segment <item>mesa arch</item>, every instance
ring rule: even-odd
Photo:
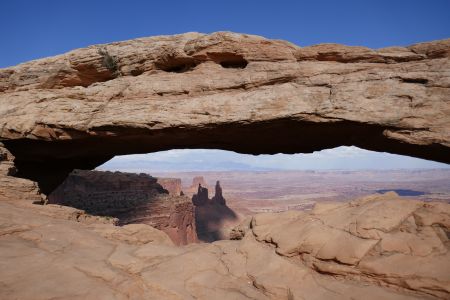
[[[74,50],[65,54],[37,60],[0,70],[0,150],[1,164],[0,188],[28,192],[37,189],[36,182],[44,193],[48,194],[75,168],[94,168],[116,155],[149,152],[178,148],[217,148],[251,154],[292,153],[307,152],[345,145],[353,145],[370,150],[390,152],[450,163],[450,39],[419,44],[406,47],[392,47],[374,50],[368,48],[328,44],[300,47],[285,41],[270,40],[257,36],[224,32],[210,34],[190,33],[178,35],[143,38]]]

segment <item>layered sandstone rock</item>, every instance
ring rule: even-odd
[[[119,154],[142,153],[175,148],[219,148],[254,154],[306,152],[343,145],[355,145],[366,149],[405,154],[450,163],[450,93],[450,40],[376,50],[331,44],[303,47],[250,35],[221,32],[208,35],[197,33],[147,38],[90,47],[0,70],[0,200],[0,277],[0,298],[7,299],[379,299],[446,299],[450,298],[449,232],[450,216],[448,204],[425,203],[404,200],[391,195],[364,198],[350,203],[317,206],[312,213],[292,212],[258,215],[232,232],[236,240],[174,248],[165,233],[144,224],[113,227],[114,220],[89,216],[81,210],[63,208],[56,205],[33,206],[29,203],[45,200],[39,189],[49,195],[74,168],[91,169]],[[193,223],[189,217],[172,218],[160,212],[164,227],[171,229]],[[173,201],[174,212],[189,212],[190,201]],[[131,201],[140,205],[146,202],[138,198]]]
[[[226,201],[222,194],[222,189],[219,181],[217,181],[215,187],[215,193],[213,197],[211,198],[211,202],[220,205],[226,205]]]
[[[226,206],[226,201],[222,193],[222,188],[220,185],[220,181],[216,181],[215,190],[214,196],[210,199],[208,193],[208,189],[199,183],[197,189],[197,193],[192,196],[192,201],[195,206],[216,205],[222,205]],[[203,177],[200,177],[202,180],[204,183]],[[194,181],[195,183],[195,179],[194,177]]]
[[[192,196],[192,202],[194,205],[195,206],[202,206],[206,205],[210,203],[210,200],[208,194],[208,189],[199,184],[197,189],[197,193]]]
[[[17,173],[17,169],[14,164],[14,156],[6,149],[2,143],[0,143],[0,200],[19,199],[25,199],[34,202],[44,202],[46,199],[45,195],[42,194],[39,188],[37,183],[30,180],[16,177],[15,176]]]
[[[177,245],[186,245],[186,244],[198,242],[195,214],[194,208],[189,198],[181,196],[177,197],[166,197],[168,196],[159,198],[155,202],[142,206],[136,207],[124,213],[120,213],[117,215],[122,224],[145,224],[150,225],[165,232],[172,240]]]
[[[165,232],[175,244],[180,245],[197,242],[193,205],[187,197],[180,196],[176,188],[181,186],[181,180],[167,179],[161,180],[166,184],[166,188],[161,185],[160,180],[149,175],[117,172],[75,170],[68,177],[56,190],[49,195],[48,204],[59,204],[77,208],[94,215],[113,217],[118,218],[118,224],[148,224]],[[172,189],[171,193],[165,188]]]
[[[292,211],[276,214],[267,214],[255,215],[247,227],[256,240],[272,244],[279,255],[293,259],[299,259],[306,266],[320,273],[358,281],[381,284],[399,289],[410,290],[444,299],[450,297],[450,205],[442,203],[429,203],[399,198],[395,193],[391,192],[382,196],[374,195],[343,204],[317,204],[311,213]],[[245,236],[245,231],[240,226],[233,233],[235,239],[239,232]]]
[[[183,194],[182,188],[181,179],[177,178],[161,178],[157,177],[157,183],[161,185],[165,190],[167,190],[170,195],[179,196],[185,195]]]
[[[44,213],[50,206],[38,206],[15,200],[0,202],[0,298],[5,299],[188,299],[325,299],[448,299],[450,295],[449,237],[450,225],[450,204],[422,202],[400,198],[393,194],[372,196],[346,203],[319,205],[310,214],[296,211],[256,215],[238,228],[240,240],[215,242],[210,244],[194,244],[176,248],[164,233],[147,225],[130,225],[119,227],[108,224],[84,223],[55,217],[60,206],[51,206],[52,214]]]
[[[219,240],[228,239],[230,235],[229,233],[231,230],[239,221],[238,215],[233,210],[227,206],[222,194],[222,189],[218,180],[216,183],[214,196],[210,199],[208,193],[208,189],[204,187],[199,183],[198,186],[197,193],[192,196],[192,203],[194,204],[196,228],[199,240],[207,242],[211,242]],[[200,179],[205,184],[203,177],[194,177],[194,183]]]
[[[199,186],[209,189],[209,187],[206,182],[203,176],[195,176],[192,180],[192,184],[186,188],[188,195],[194,195],[196,192],[198,195],[198,190]]]
[[[0,70],[0,138],[6,147],[16,158],[17,176],[35,180],[47,195],[75,168],[91,169],[119,154],[143,153],[176,148],[218,148],[253,154],[307,152],[344,145],[352,145],[372,150],[404,154],[450,163],[449,105],[450,69],[450,40],[435,41],[404,47],[393,47],[376,50],[332,44],[300,47],[284,41],[270,40],[257,36],[224,32],[210,34],[192,33],[138,39],[79,49],[54,57],[37,60]]]

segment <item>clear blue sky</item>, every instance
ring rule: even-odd
[[[181,33],[189,31],[210,32],[226,30],[260,35],[271,38],[285,39],[300,45],[333,42],[351,45],[363,45],[376,48],[394,45],[406,45],[419,42],[450,37],[450,0],[387,0],[282,1],[255,1],[236,0],[218,1],[211,0],[175,1],[120,1],[80,0],[74,1],[52,0],[1,0],[0,5],[0,68],[10,66],[33,59],[63,53],[72,49],[99,43],[104,43],[146,36]]]

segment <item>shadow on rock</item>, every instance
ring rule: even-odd
[[[195,216],[197,235],[200,241],[211,242],[223,239],[227,239],[227,230],[235,224],[238,218],[235,212],[226,205],[226,202],[222,194],[222,189],[218,180],[215,187],[215,194],[210,200],[208,196],[208,189],[199,184],[197,194],[193,194],[192,201],[195,207]]]
[[[102,216],[109,218],[117,218],[117,225],[138,224],[146,224],[163,231],[169,236],[176,245],[183,245],[199,241],[196,236],[194,207],[190,199],[182,194],[181,187],[181,180],[170,178],[156,178],[146,174],[100,171],[74,170],[58,188],[49,195],[49,204],[58,204],[81,209],[91,215]]]

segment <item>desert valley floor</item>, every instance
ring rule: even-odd
[[[415,199],[441,201],[450,203],[450,169],[420,169],[416,170],[373,170],[357,171],[341,170],[319,171],[263,171],[253,172],[249,171],[183,172],[155,172],[154,176],[180,178],[185,191],[192,196],[192,189],[188,189],[192,184],[192,179],[199,176],[203,177],[205,183],[212,188],[216,180],[220,180],[223,187],[227,204],[236,211],[245,214],[250,214],[258,212],[272,212],[290,210],[300,210],[311,209],[315,202],[340,201],[348,201],[362,196],[389,191],[395,191],[401,195]]]

